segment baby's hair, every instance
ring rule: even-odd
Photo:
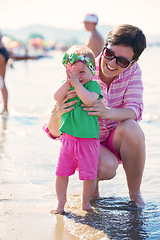
[[[82,55],[87,57],[90,58],[90,59],[92,62],[95,68],[95,56],[92,50],[89,48],[83,45],[74,45],[68,49],[67,52],[69,55],[73,53],[75,53],[77,55]]]

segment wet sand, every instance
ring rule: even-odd
[[[30,183],[24,183],[24,179],[22,175],[18,172],[11,166],[4,166],[3,164],[3,169],[0,170],[0,181],[1,185],[0,192],[0,239],[3,240],[36,240],[34,239],[43,240],[71,240],[82,239],[78,237],[84,235],[84,239],[93,239],[97,240],[98,235],[100,238],[98,239],[109,239],[103,231],[97,230],[93,228],[74,221],[73,213],[79,217],[83,217],[87,214],[85,211],[81,211],[80,200],[81,196],[74,196],[72,201],[74,202],[75,206],[72,205],[72,216],[69,216],[70,212],[70,204],[68,203],[67,211],[66,216],[60,215],[52,215],[48,212],[55,206],[56,208],[56,198],[53,196],[41,195],[42,185],[38,186]],[[88,232],[88,238],[86,233]]]

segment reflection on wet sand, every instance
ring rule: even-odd
[[[74,236],[84,236],[83,240],[84,239],[91,239],[95,240],[100,239],[125,239],[142,240],[148,238],[147,227],[146,219],[144,210],[137,208],[133,203],[121,198],[116,198],[111,197],[107,198],[100,198],[92,202],[92,206],[94,207],[95,211],[87,213],[82,212],[76,213],[75,211],[76,207],[72,205],[72,212],[66,212],[65,216],[69,219],[75,222],[69,225],[70,231],[74,233]]]
[[[1,158],[1,154],[3,153],[3,144],[5,140],[6,131],[7,127],[7,118],[2,118],[2,120],[0,122],[1,122],[0,131],[0,156]]]
[[[72,235],[67,226],[69,223],[70,222],[66,222],[64,218],[65,218],[65,216],[57,214],[55,215],[56,219],[56,222],[53,234],[53,240],[79,240],[79,237],[77,237],[74,235]]]

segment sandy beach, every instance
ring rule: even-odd
[[[109,239],[103,231],[97,230],[91,227],[83,225],[75,222],[76,216],[83,218],[88,216],[85,211],[81,211],[80,195],[73,195],[71,201],[66,208],[68,210],[66,216],[60,215],[52,215],[48,212],[55,206],[56,208],[56,197],[50,193],[48,194],[42,195],[43,191],[41,185],[38,186],[29,182],[27,182],[25,176],[15,169],[13,165],[7,162],[6,158],[5,161],[0,163],[4,166],[0,171],[1,180],[0,197],[0,240],[8,240],[12,239],[17,240],[31,240],[35,239],[44,240],[44,239],[51,240],[70,240],[83,239],[76,236],[77,234],[83,236],[84,234],[84,239],[89,239],[84,231],[88,232],[89,236],[96,240],[99,235],[100,239]],[[72,209],[72,216],[69,215]],[[71,202],[72,208],[71,209],[70,204]]]

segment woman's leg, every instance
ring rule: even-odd
[[[100,145],[99,163],[98,168],[98,179],[101,180],[109,180],[115,177],[117,168],[118,168],[118,161],[115,155],[110,151],[102,145]]]
[[[117,158],[116,159],[115,155],[102,145],[100,145],[99,165],[98,166],[98,179],[97,181],[95,190],[92,196],[92,198],[100,197],[99,196],[99,189],[98,185],[100,180],[109,180],[115,177],[117,168],[119,164]]]
[[[142,198],[140,193],[140,189],[145,162],[145,139],[144,134],[138,123],[135,121],[130,119],[123,122],[118,125],[116,129],[114,134],[113,141],[115,147],[118,153],[120,153],[123,164],[124,169],[126,174],[127,182],[129,190],[130,198],[138,205],[142,207],[144,204],[143,198]]]
[[[68,182],[68,177],[63,177],[57,176],[56,179],[56,191],[58,203],[57,208],[55,210],[51,210],[50,213],[53,214],[58,214],[58,213],[60,214],[64,212],[64,207],[67,201],[67,197],[66,197]]]

